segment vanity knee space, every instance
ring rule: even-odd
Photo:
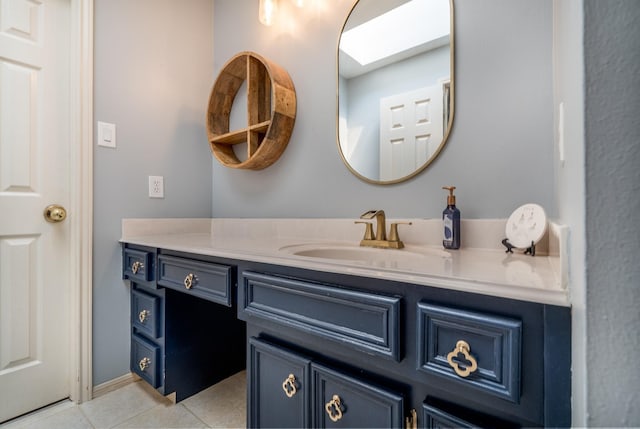
[[[175,401],[180,401],[244,369],[245,365],[245,324],[236,317],[237,311],[235,301],[236,266],[228,261],[140,246],[125,244],[123,250],[123,278],[131,282],[131,349],[130,370],[164,395],[175,394]]]

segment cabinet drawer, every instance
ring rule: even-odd
[[[422,424],[425,429],[454,428],[474,428],[479,427],[462,418],[427,404],[423,404],[422,413]]]
[[[344,428],[361,427],[374,428],[378,427],[389,428],[400,428],[404,426],[403,416],[404,406],[403,396],[399,394],[345,374],[316,363],[311,363],[311,374],[313,382],[312,407],[312,427],[318,428],[331,427],[340,427]]]
[[[161,347],[134,334],[131,338],[131,370],[155,388],[157,388],[162,384],[161,373],[162,375]]]
[[[154,274],[153,253],[129,248],[125,248],[123,252],[123,278],[136,281],[148,282],[154,280]]]
[[[230,307],[232,306],[233,266],[197,261],[172,256],[160,255],[158,258],[159,264],[158,285],[189,293],[195,296]]]
[[[326,284],[313,283],[308,281],[252,272],[244,272],[244,302],[240,304],[245,314],[261,318],[332,340],[339,341],[350,347],[398,361],[400,360],[400,297],[388,296],[350,290]]]
[[[460,383],[514,403],[519,403],[520,396],[521,362],[521,334],[522,324],[520,320],[436,305],[420,302],[417,307],[418,335],[418,370],[444,377],[456,383]]]
[[[133,327],[138,331],[152,338],[157,338],[162,336],[160,327],[162,326],[161,305],[161,298],[143,292],[139,290],[132,290],[131,295],[131,322]]]
[[[303,428],[310,427],[309,402],[310,394],[309,379],[310,360],[302,356],[285,350],[262,340],[249,338],[249,358],[248,379],[250,383],[249,389],[248,405],[249,427],[256,428]]]

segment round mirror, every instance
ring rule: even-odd
[[[391,184],[407,180],[425,169],[437,156],[444,146],[452,126],[454,98],[453,61],[453,0],[358,0],[346,20],[340,37],[338,49],[338,144],[340,153],[346,165],[356,176],[370,183]]]

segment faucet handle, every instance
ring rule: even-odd
[[[397,222],[391,224],[390,228],[389,241],[402,243],[400,239],[399,238],[398,231],[397,229],[398,225],[412,225],[412,223],[410,222]]]
[[[357,221],[353,222],[356,224],[365,224],[366,226],[365,232],[363,240],[375,240],[375,236],[373,230],[373,226],[371,222]]]

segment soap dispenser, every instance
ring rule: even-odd
[[[455,207],[456,200],[453,191],[457,188],[453,186],[443,187],[443,189],[448,190],[449,194],[447,198],[447,206],[443,212],[442,216],[443,220],[444,233],[443,236],[443,247],[447,249],[459,249],[460,245],[460,211]]]

